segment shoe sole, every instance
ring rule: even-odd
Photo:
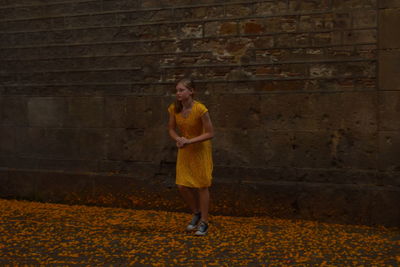
[[[208,231],[204,233],[199,232],[201,233],[197,232],[194,234],[197,236],[203,236],[207,235]]]

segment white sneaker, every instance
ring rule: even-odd
[[[195,235],[199,236],[203,236],[207,234],[208,230],[209,227],[207,223],[203,221],[201,221],[198,227],[198,229],[195,233]]]
[[[193,214],[192,220],[191,221],[187,227],[186,228],[187,231],[191,231],[196,230],[197,227],[200,221],[201,217],[201,213],[199,212],[200,213]]]

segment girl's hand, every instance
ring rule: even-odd
[[[176,145],[178,148],[182,148],[183,147],[182,143],[181,143],[177,141],[176,144]]]
[[[181,137],[177,138],[177,140],[176,144],[178,148],[181,148],[188,144],[190,144],[190,141],[184,137]]]

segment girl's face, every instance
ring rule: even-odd
[[[177,100],[182,101],[184,101],[188,99],[193,96],[193,91],[188,88],[181,83],[178,83],[176,87],[176,96]]]

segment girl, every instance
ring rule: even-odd
[[[191,79],[185,78],[176,83],[176,102],[168,107],[169,115],[169,134],[174,141],[175,139],[178,152],[176,167],[176,183],[181,194],[193,213],[192,219],[186,229],[189,231],[197,230],[194,235],[206,235],[208,231],[209,188],[211,185],[213,164],[212,160],[211,141],[213,137],[213,128],[207,108],[201,103],[193,99],[194,93],[194,84]],[[178,129],[180,134],[178,135],[176,129]]]

